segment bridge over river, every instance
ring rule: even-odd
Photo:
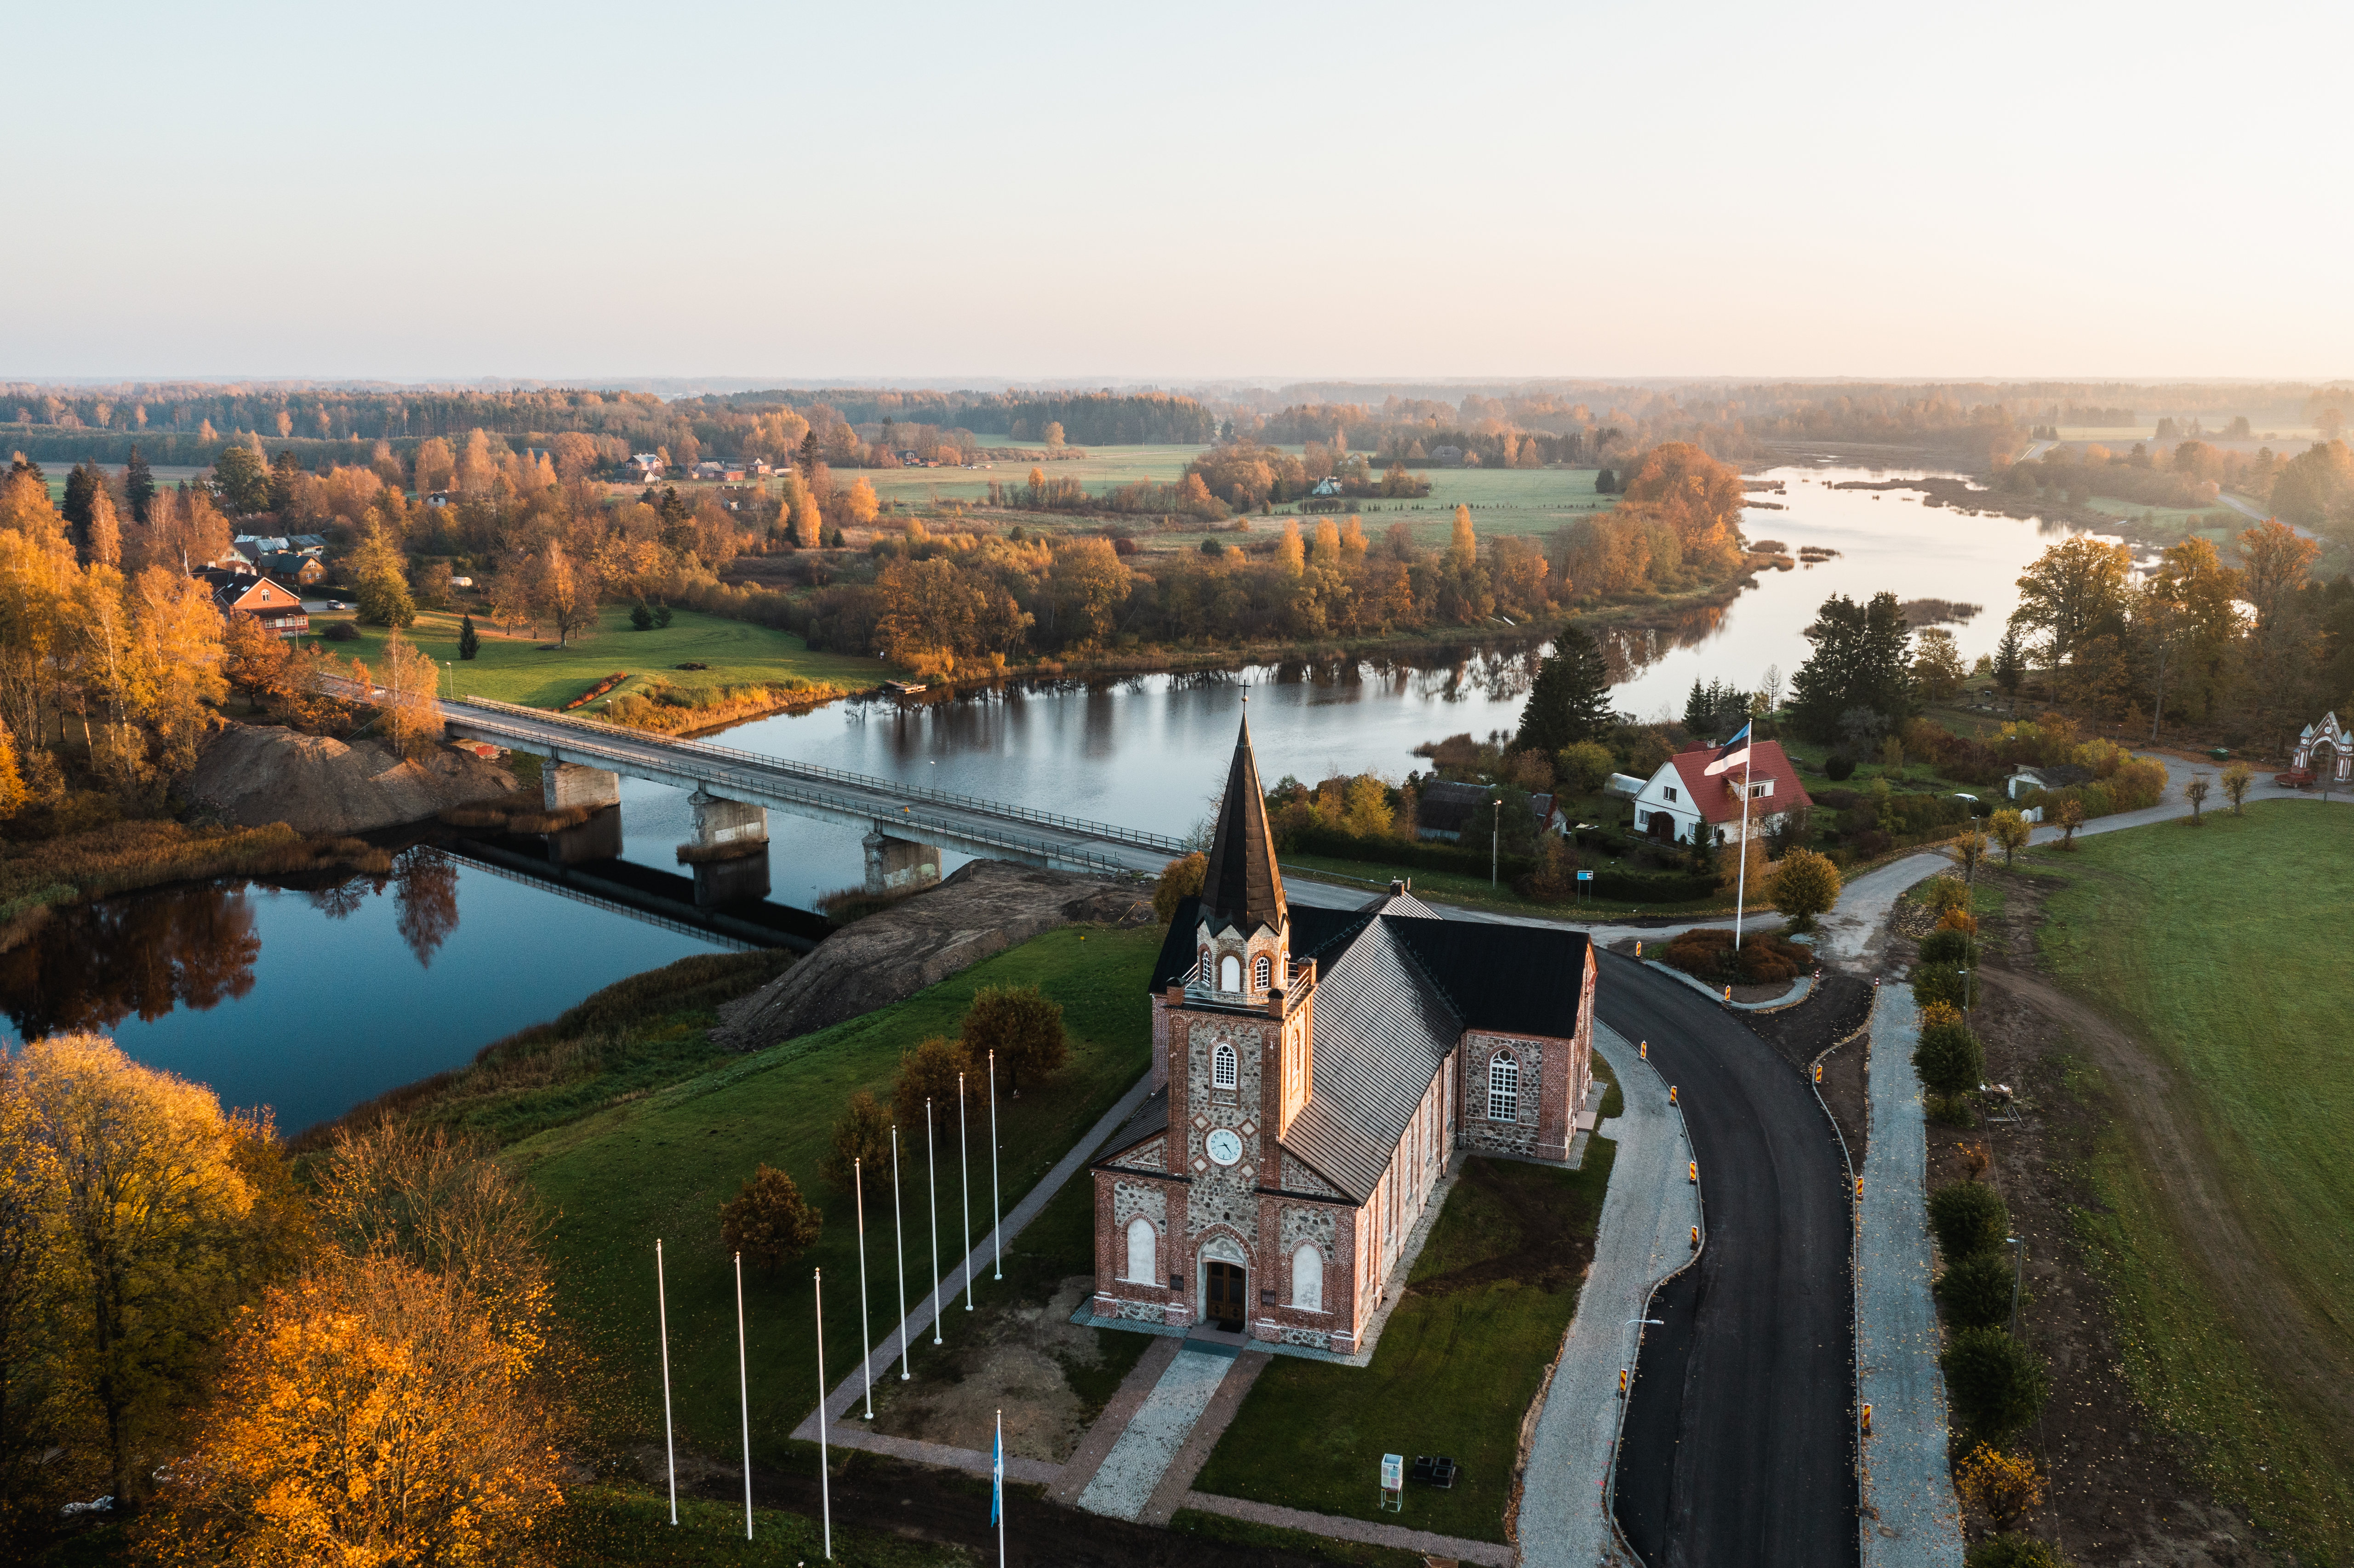
[[[1168,836],[937,789],[470,696],[439,705],[451,736],[490,743],[543,758],[543,802],[550,812],[584,808],[591,814],[578,857],[610,856],[620,851],[618,799],[620,776],[691,789],[696,840],[679,853],[719,901],[767,892],[767,811],[771,810],[865,828],[865,885],[875,894],[937,877],[943,845],[976,855],[1107,874],[1153,872],[1189,846]]]

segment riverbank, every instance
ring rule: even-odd
[[[380,873],[390,871],[391,856],[377,847],[349,836],[311,841],[282,823],[256,828],[196,827],[166,820],[122,821],[0,852],[0,952],[12,948],[32,933],[48,908],[175,883],[228,875],[267,875],[333,868]]]

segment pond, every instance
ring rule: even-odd
[[[33,942],[0,958],[0,1003],[16,1031],[108,1026],[133,1055],[214,1085],[230,1105],[270,1104],[291,1131],[404,1083],[465,1062],[486,1042],[557,1013],[602,984],[718,945],[711,938],[576,900],[427,846],[406,850],[394,874],[303,891],[239,880],[128,896],[63,913]],[[1030,683],[957,695],[852,703],[739,725],[723,738],[736,747],[1179,834],[1206,819],[1221,785],[1246,698],[1263,779],[1411,770],[1418,742],[1514,726],[1538,652],[1484,654],[1435,669],[1373,660],[1257,666],[1223,673]],[[2017,599],[2017,574],[2063,531],[2047,524],[1925,507],[1916,493],[1832,489],[1879,474],[1802,464],[1772,471],[1787,489],[1746,514],[1748,536],[1838,551],[1817,565],[1766,573],[1730,604],[1608,640],[1621,708],[1645,719],[1679,714],[1694,678],[1758,687],[1772,665],[1787,682],[1809,651],[1802,631],[1826,597],[1879,592],[1982,607],[1950,627],[1967,661],[1992,650]],[[806,907],[863,875],[859,831],[772,814],[772,903]],[[644,870],[675,874],[674,846],[693,836],[683,791],[623,780],[623,859]]]

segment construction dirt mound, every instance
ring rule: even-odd
[[[711,1033],[714,1042],[738,1052],[758,1049],[885,1006],[1053,927],[1079,923],[1140,925],[1153,920],[1149,886],[1109,884],[1080,875],[982,859],[970,863],[928,891],[838,930],[773,983],[752,995],[721,1006],[721,1023]]]
[[[350,743],[281,728],[231,724],[212,735],[180,791],[196,807],[237,826],[258,827],[281,821],[305,834],[349,834],[417,822],[464,803],[511,795],[516,780],[505,768],[470,753],[439,747],[420,760],[407,760],[387,744],[367,739]]]

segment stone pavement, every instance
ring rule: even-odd
[[[1180,1340],[1181,1347],[1076,1499],[1078,1508],[1130,1520],[1140,1520],[1159,1484],[1221,1383],[1235,1368],[1237,1358],[1233,1348]]]
[[[1863,1517],[1861,1522],[1863,1568],[1960,1568],[1964,1551],[1959,1506],[1950,1480],[1945,1389],[1937,1361],[1941,1340],[1931,1292],[1933,1261],[1925,1218],[1926,1155],[1920,1086],[1910,1058],[1918,1043],[1918,1012],[1907,988],[1886,982],[1874,996],[1869,1074],[1869,1139],[1864,1170],[1856,1290],[1859,1401],[1872,1406],[1872,1436],[1864,1440]]]
[[[1529,1568],[1592,1568],[1607,1559],[1615,1542],[1604,1489],[1624,1407],[1617,1393],[1619,1371],[1632,1368],[1639,1344],[1639,1319],[1658,1282],[1691,1259],[1690,1228],[1701,1222],[1698,1191],[1684,1180],[1689,1150],[1679,1115],[1667,1105],[1665,1085],[1631,1044],[1597,1021],[1593,1041],[1620,1085],[1625,1110],[1596,1131],[1618,1146],[1596,1236],[1595,1255],[1539,1414],[1531,1446],[1515,1532]]]

